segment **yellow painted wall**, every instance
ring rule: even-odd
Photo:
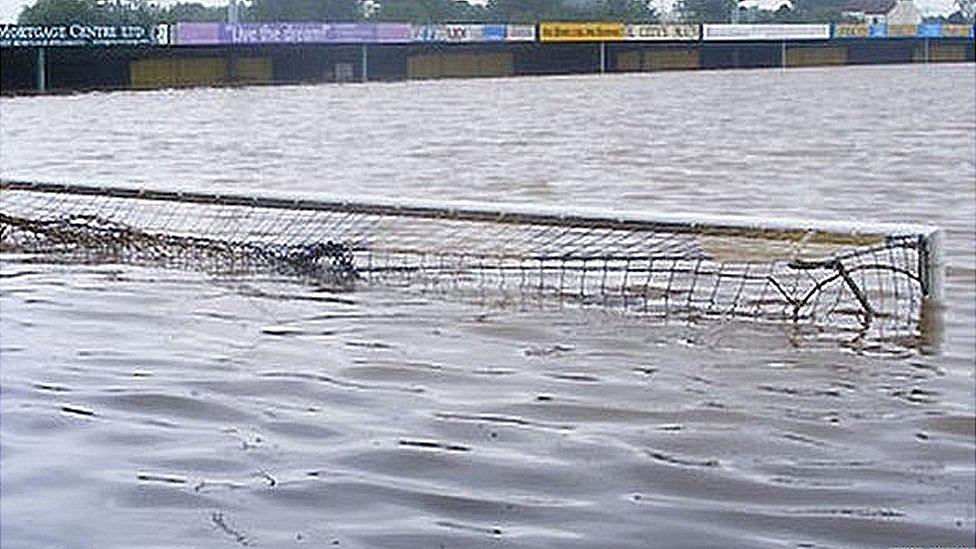
[[[639,52],[626,52],[619,54],[616,58],[616,69],[622,71],[650,71],[673,70],[687,70],[700,68],[700,56],[698,51],[693,49],[664,49]]]
[[[641,53],[632,51],[630,52],[625,52],[621,53],[616,56],[616,69],[619,71],[639,71],[641,67]]]
[[[508,76],[514,74],[514,58],[512,53],[499,53],[495,54],[439,54],[411,56],[408,60],[408,77],[412,79],[419,79],[464,77]]]
[[[237,80],[246,83],[267,83],[273,81],[273,66],[271,58],[265,57],[246,57],[237,59]]]
[[[130,63],[130,79],[132,87],[143,88],[216,85],[230,82],[230,72],[228,59],[216,58],[174,58],[135,60]],[[269,82],[273,79],[273,70],[271,58],[238,58],[237,63],[237,81],[246,83]]]
[[[408,78],[415,79],[419,79],[434,78],[436,73],[435,62],[435,56],[431,55],[422,55],[418,56],[412,56],[408,58],[408,64],[407,68],[408,74]]]
[[[439,59],[440,64],[439,71],[442,76],[453,77],[470,77],[479,76],[480,72],[480,65],[479,60],[476,55],[459,54],[461,55],[450,55],[444,56]]]
[[[226,81],[228,72],[226,59],[220,58],[169,58],[161,59],[133,60],[130,65],[130,79],[133,87],[157,87],[217,84]]]
[[[848,57],[848,51],[846,47],[839,46],[835,47],[824,47],[816,46],[814,47],[789,47],[787,50],[787,66],[795,67],[810,66],[835,65],[842,65],[847,63]]]
[[[504,54],[493,54],[480,56],[481,76],[509,76],[514,74],[514,55],[509,52]]]
[[[963,62],[967,60],[966,52],[966,46],[960,45],[948,45],[933,43],[929,44],[929,53],[928,62]],[[925,53],[924,46],[917,46],[913,54],[913,60],[916,62],[925,62]]]
[[[698,69],[700,66],[700,56],[698,50],[688,49],[670,49],[666,50],[654,50],[644,52],[641,69],[645,71]]]

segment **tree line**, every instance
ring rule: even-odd
[[[246,0],[239,2],[238,16],[240,21],[286,21],[290,22],[313,21],[386,21],[424,24],[437,23],[473,23],[477,22],[530,23],[541,21],[589,21],[658,22],[660,18],[650,0],[490,0],[483,4],[474,4],[464,0]],[[148,0],[37,0],[34,4],[24,8],[18,19],[19,24],[59,24],[67,22],[94,24],[142,24],[186,22],[217,22],[227,20],[226,6],[215,7],[196,2],[180,2],[170,5],[161,5]],[[844,9],[850,0],[794,0],[792,8],[786,7],[774,12],[739,10],[738,19],[743,22],[786,23],[845,22]],[[729,22],[738,6],[738,0],[677,0],[674,14],[680,21],[692,23]],[[954,0],[958,11],[950,16],[931,18],[935,22],[973,23],[974,0]]]
[[[451,22],[455,23],[478,22],[532,23],[541,20],[613,20],[642,22],[657,21],[658,15],[649,0],[491,0],[485,5],[459,0],[252,0],[239,2],[238,15],[240,21],[317,21],[350,22],[359,21],[427,23]],[[56,24],[68,21],[95,24],[149,24],[159,22],[215,22],[227,20],[226,6],[207,6],[197,2],[181,2],[166,6],[143,0],[38,0],[32,5],[24,8],[17,19],[20,24]]]

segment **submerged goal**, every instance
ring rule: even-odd
[[[929,304],[942,298],[941,231],[929,226],[647,214],[453,202],[397,201],[351,201],[314,194],[193,192],[0,180],[0,250],[80,261],[127,262],[196,269],[221,274],[275,273],[347,287],[368,284],[393,285],[463,294],[474,293],[503,300],[548,299],[663,317],[741,317],[895,337],[919,334]]]

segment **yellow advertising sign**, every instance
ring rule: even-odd
[[[941,26],[941,36],[946,37],[969,37],[970,35],[971,27],[967,25],[949,24],[945,24]]]
[[[892,25],[888,25],[887,31],[887,35],[889,38],[894,37],[915,37],[917,34],[917,26],[908,24],[896,24]]]
[[[835,24],[834,37],[837,38],[865,38],[869,36],[869,25],[865,24]]]
[[[625,26],[621,23],[539,23],[540,42],[587,42],[620,41],[624,40],[625,34]]]

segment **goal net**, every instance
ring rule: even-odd
[[[46,260],[135,263],[201,270],[222,275],[270,273],[351,288],[361,285],[392,285],[511,301],[538,299],[611,308],[643,315],[691,319],[736,317],[794,323],[884,337],[918,336],[930,303],[941,298],[940,230],[928,226],[842,223],[703,216],[656,215],[586,210],[557,210],[525,206],[409,201],[348,201],[315,194],[184,192],[123,187],[0,181],[0,251],[40,255]]]

